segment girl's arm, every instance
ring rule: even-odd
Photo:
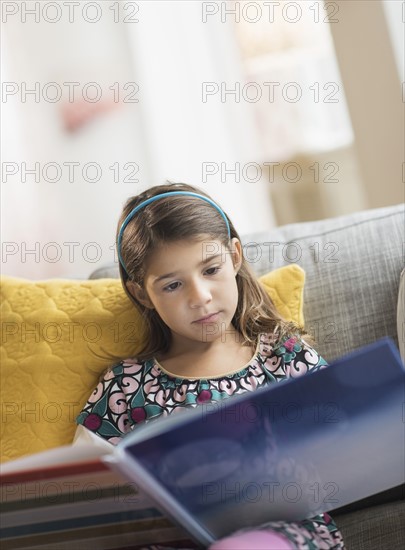
[[[83,426],[85,435],[89,431],[96,439],[100,438],[108,444],[116,445],[130,430],[130,420],[128,416],[128,405],[125,392],[121,382],[123,367],[122,362],[111,369],[109,369],[105,372],[95,389],[89,397],[82,410],[76,419],[77,424]],[[137,384],[130,373],[123,377],[127,384]],[[84,432],[79,432],[78,437],[80,436]]]
[[[82,425],[78,425],[75,434],[72,445],[76,445],[91,444],[98,447],[107,449],[111,451],[112,444],[100,437],[96,435]]]

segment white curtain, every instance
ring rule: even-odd
[[[62,102],[34,101],[32,96],[24,103],[19,93],[10,97],[2,104],[3,124],[3,162],[18,164],[19,172],[3,183],[3,206],[2,239],[11,243],[1,265],[3,274],[38,279],[56,277],[86,278],[95,269],[113,260],[115,228],[124,200],[142,189],[169,179],[188,182],[206,189],[228,212],[240,233],[270,228],[274,225],[267,181],[247,182],[242,178],[244,168],[262,158],[251,105],[229,101],[223,103],[219,94],[202,101],[203,82],[225,83],[230,87],[243,79],[233,26],[216,21],[202,22],[202,2],[139,2],[138,23],[124,23],[126,3],[100,2],[104,13],[99,22],[91,25],[82,19],[80,8],[73,24],[65,17],[53,24],[46,22],[42,16],[41,2],[27,2],[27,8],[40,10],[39,23],[31,15],[24,24],[18,14],[9,17],[3,26],[2,59],[9,67],[2,80],[26,84],[29,89],[38,81],[41,89],[48,83],[81,82],[80,90],[86,82],[96,81],[102,87],[105,97],[111,97],[111,85],[119,83],[122,97],[134,90],[124,86],[131,81],[139,85],[138,103],[123,103],[119,109],[93,118],[75,132],[66,132],[61,115]],[[59,182],[54,183],[29,175],[24,183],[21,178],[21,168],[24,162],[30,169],[39,162],[41,174],[45,164],[54,162],[63,168],[64,163],[80,163],[75,182],[69,182],[66,167]],[[81,178],[81,168],[92,161],[102,168],[102,178],[94,184]],[[123,168],[130,162],[139,164],[138,182],[124,181],[129,172]],[[116,182],[111,167],[119,163],[120,175]],[[113,5],[121,8],[119,21],[114,21]],[[204,165],[215,173],[204,178]]]
[[[222,23],[220,18],[203,17],[203,1],[186,2],[180,1],[161,2],[141,2],[137,25],[126,26],[130,48],[133,56],[135,73],[140,84],[140,103],[143,114],[143,130],[150,155],[150,166],[154,184],[166,178],[193,183],[212,193],[233,218],[240,233],[271,228],[274,224],[268,183],[263,178],[253,182],[260,173],[258,166],[263,157],[255,119],[254,105],[242,101],[236,102],[230,95],[221,100],[221,90],[235,89],[235,83],[243,83],[244,77],[233,22]],[[243,176],[250,169],[248,181]],[[203,90],[211,93],[203,97]]]

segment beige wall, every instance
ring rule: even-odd
[[[273,173],[268,173],[270,192],[278,225],[337,216],[369,208],[376,208],[403,202],[405,198],[405,179],[404,146],[405,124],[401,79],[394,49],[398,41],[392,40],[392,21],[389,29],[384,6],[380,0],[367,1],[359,0],[333,2],[340,8],[333,15],[339,21],[330,25],[341,78],[354,136],[354,142],[349,146],[331,152],[309,156],[298,156],[275,167]],[[401,11],[391,12],[390,17],[401,17]],[[295,182],[298,169],[300,177]]]
[[[277,219],[279,225],[290,223],[328,218],[362,210],[367,208],[367,198],[358,169],[354,148],[349,147],[312,156],[300,156],[274,167],[273,174],[267,166],[267,177],[270,184],[270,192]]]
[[[331,29],[355,137],[355,151],[367,198],[367,206],[371,208],[395,204],[404,200],[404,183],[402,179],[402,167],[404,160],[404,105],[401,95],[401,84],[383,6],[381,0],[365,1],[353,1],[339,0],[335,2],[339,8],[339,24],[331,24]]]

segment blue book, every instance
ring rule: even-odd
[[[140,426],[120,443],[112,454],[107,455],[102,459],[137,484],[169,518],[187,530],[196,542],[206,545],[239,529],[274,520],[300,520],[338,508],[401,484],[405,482],[405,370],[397,349],[391,339],[385,338],[335,361],[324,369],[236,396],[217,404],[208,404]]]

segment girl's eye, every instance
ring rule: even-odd
[[[166,292],[172,292],[178,288],[178,285],[181,283],[175,282],[167,286],[162,289]]]
[[[220,269],[220,267],[211,267],[206,270],[206,273],[209,275],[213,275],[217,273]]]

